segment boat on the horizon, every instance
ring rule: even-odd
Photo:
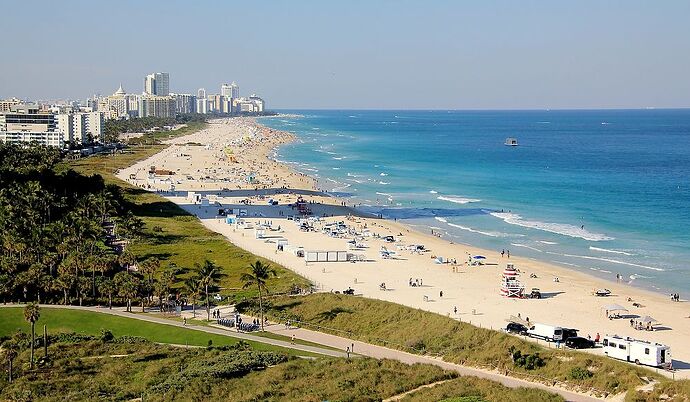
[[[506,138],[504,145],[509,146],[518,146],[518,142],[516,138],[511,137],[507,137],[509,138]]]

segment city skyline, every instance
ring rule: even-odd
[[[16,3],[5,6],[7,31],[22,32],[22,41],[7,41],[0,65],[0,98],[61,99],[83,99],[96,93],[112,94],[121,82],[127,93],[141,93],[141,71],[166,71],[176,78],[169,91],[194,94],[201,87],[212,93],[220,92],[220,84],[233,80],[271,100],[272,108],[451,109],[517,109],[690,107],[690,81],[685,76],[690,67],[690,28],[683,17],[690,15],[690,2],[674,1],[652,4],[639,1],[601,4],[591,1],[574,4],[559,2],[488,2],[475,4],[394,2],[326,4],[310,2],[222,5],[205,2],[191,8],[181,2],[122,2],[115,8],[97,4],[90,8],[75,0],[58,8]],[[48,53],[30,51],[49,38],[53,50]],[[30,15],[35,26],[27,32],[22,25]],[[145,17],[155,11],[160,17],[153,21]],[[155,35],[156,41],[150,43],[139,39]],[[204,29],[187,30],[202,21]],[[50,65],[50,75],[43,69]]]

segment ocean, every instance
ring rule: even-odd
[[[612,280],[619,274],[630,284],[665,293],[690,294],[690,110],[651,110],[505,111],[335,111],[315,110],[281,111],[295,116],[260,119],[264,125],[294,133],[300,141],[278,148],[274,157],[319,180],[320,187],[360,205],[361,210],[397,219],[420,230],[441,232],[446,239],[499,251],[504,250]],[[519,147],[504,146],[507,137],[516,137]]]

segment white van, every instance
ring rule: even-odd
[[[563,328],[556,326],[549,325],[545,324],[534,323],[531,328],[527,330],[527,335],[534,338],[543,339],[550,342],[559,341],[563,341]]]
[[[605,336],[602,342],[604,353],[610,357],[638,364],[669,369],[672,369],[672,360],[669,346],[635,339],[629,337],[625,338],[617,336]]]

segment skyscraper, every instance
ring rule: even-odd
[[[206,90],[204,88],[200,88],[198,89],[197,98],[200,99],[205,99],[206,97]]]
[[[158,73],[153,73],[146,76],[144,82],[144,92],[149,95],[165,96],[169,96],[169,73],[163,72]]]
[[[231,85],[226,83],[222,84],[221,89],[221,95],[229,99],[234,99],[239,98],[239,88],[237,84],[233,81]]]

